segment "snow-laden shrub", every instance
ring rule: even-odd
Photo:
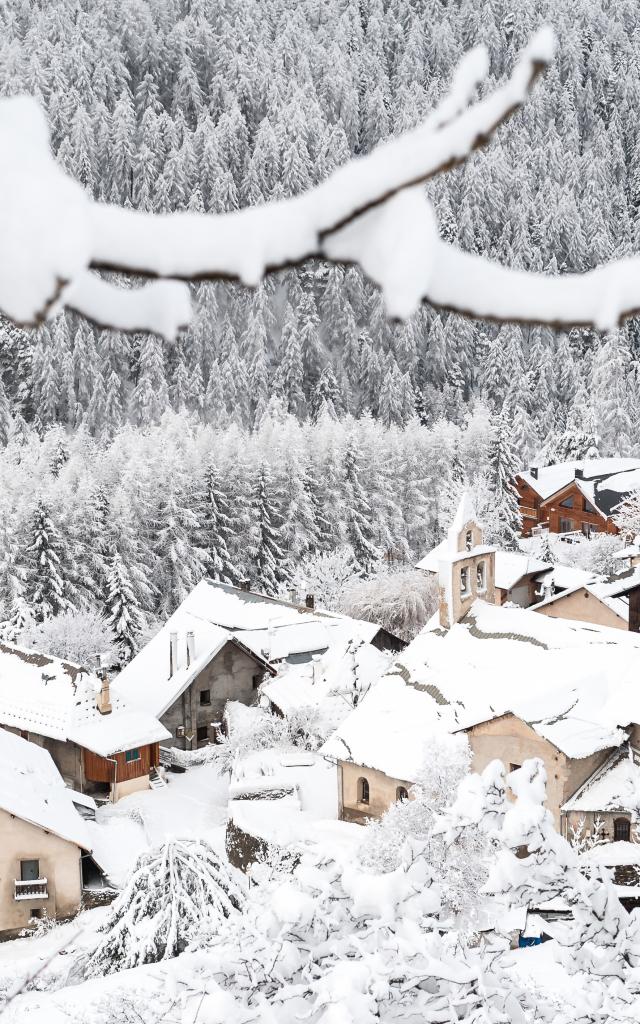
[[[241,716],[233,716],[229,729],[229,734],[220,744],[207,748],[220,773],[230,772],[236,758],[241,758],[252,753],[289,744],[289,727],[286,720],[265,709],[257,707],[243,708]]]
[[[614,557],[623,547],[621,537],[603,533],[577,544],[568,544],[560,541],[555,543],[554,548],[556,555],[556,560],[573,567],[597,574],[607,575],[619,572],[621,567],[620,561]]]
[[[420,571],[411,570],[377,575],[369,579],[355,582],[348,586],[340,603],[340,611],[355,618],[378,624],[400,638],[411,641],[438,608],[438,588],[435,578]]]
[[[353,551],[349,545],[344,545],[332,551],[316,553],[305,558],[296,568],[286,586],[281,589],[281,596],[287,598],[291,589],[295,590],[299,600],[304,600],[305,594],[313,594],[317,605],[329,610],[338,610],[347,587],[359,577],[359,571],[354,559]]]
[[[485,838],[477,829],[467,829],[454,846],[447,846],[441,834],[434,834],[434,825],[448,806],[461,781],[468,775],[472,756],[466,737],[458,736],[433,737],[426,749],[424,762],[416,782],[411,788],[409,800],[401,800],[392,805],[380,821],[373,821],[364,828],[364,839],[359,852],[363,863],[368,869],[381,872],[397,871],[405,855],[405,845],[408,840],[412,848],[425,858],[437,876],[442,892],[443,906],[456,913],[469,911],[478,904],[480,890],[486,878],[489,848]]]
[[[38,650],[44,653],[85,666],[95,662],[96,654],[106,654],[108,659],[117,661],[118,653],[114,636],[105,618],[97,609],[90,607],[68,609],[53,617],[46,619],[40,623],[29,622],[16,640],[19,645]]]
[[[194,937],[204,929],[211,934],[223,920],[243,907],[245,896],[230,865],[208,844],[201,840],[167,840],[161,847],[142,853],[125,888],[113,904],[108,918],[101,930],[104,936],[87,963],[86,972],[88,976],[96,976],[174,957],[185,950]]]

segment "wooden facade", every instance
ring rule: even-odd
[[[127,760],[125,751],[116,753],[110,758],[105,758],[83,748],[84,775],[87,781],[98,783],[121,783],[148,776],[150,769],[159,765],[159,743],[138,747],[140,757],[134,760]]]
[[[548,528],[550,533],[559,534],[577,532],[581,532],[588,536],[592,533],[604,533],[616,535],[620,532],[611,519],[604,515],[589,503],[574,480],[543,501],[530,485],[520,477],[516,477],[515,482],[519,498],[520,511],[522,516],[522,536],[530,536],[533,527],[540,526]]]

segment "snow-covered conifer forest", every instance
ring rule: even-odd
[[[636,454],[638,331],[634,320],[603,339],[587,329],[555,334],[549,327],[493,326],[423,308],[404,325],[386,320],[380,294],[358,271],[320,263],[270,277],[255,292],[223,282],[196,285],[196,321],[172,346],[153,336],[96,329],[70,313],[32,332],[3,323],[0,335],[0,432],[3,441],[1,566],[4,605],[35,598],[28,580],[40,515],[50,517],[60,588],[36,598],[63,608],[81,593],[106,595],[105,563],[94,535],[123,556],[136,602],[145,614],[169,611],[203,570],[223,578],[252,578],[269,591],[288,581],[304,555],[353,543],[362,569],[384,555],[402,563],[439,538],[445,480],[480,477],[480,485],[499,495],[505,471],[539,452],[582,455],[596,446],[601,454]],[[587,269],[637,246],[639,11],[634,3],[510,3],[308,0],[293,5],[276,0],[77,4],[8,1],[0,11],[0,92],[32,94],[45,104],[58,161],[97,198],[149,211],[225,211],[301,193],[349,158],[416,124],[434,106],[463,52],[480,40],[490,49],[490,85],[507,73],[517,52],[545,18],[557,28],[559,55],[523,109],[501,127],[491,145],[430,186],[444,238],[515,267],[552,272]]]

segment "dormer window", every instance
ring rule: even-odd
[[[466,597],[470,592],[469,569],[467,566],[461,568],[460,573],[460,593],[461,597]]]
[[[473,534],[471,530],[466,531],[465,543],[465,547],[467,551],[471,550],[473,546]]]
[[[480,561],[477,565],[476,572],[476,584],[478,592],[484,592],[486,589],[486,565],[484,561]]]

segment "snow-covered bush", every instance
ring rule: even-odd
[[[607,575],[620,571],[620,562],[613,556],[621,550],[623,546],[620,536],[604,534],[597,534],[587,541],[573,545],[560,542],[556,543],[554,547],[558,561],[562,561],[564,564],[596,574]]]
[[[347,587],[358,578],[358,569],[355,563],[353,552],[349,545],[344,545],[332,551],[316,553],[305,558],[296,569],[286,587],[281,589],[281,596],[287,597],[290,589],[296,590],[299,600],[303,600],[306,594],[313,594],[317,605],[328,610],[338,610]]]
[[[289,744],[289,726],[285,719],[259,707],[238,708],[239,714],[233,714],[233,705],[231,705],[232,714],[228,727],[228,734],[220,744],[208,748],[212,759],[221,773],[230,772],[236,758],[241,758],[251,753]]]
[[[450,845],[445,842],[442,835],[434,831],[434,826],[451,801],[451,796],[469,772],[471,754],[466,737],[458,736],[433,737],[425,752],[425,759],[417,781],[411,788],[409,799],[395,802],[379,822],[372,822],[364,829],[365,835],[359,853],[365,867],[372,871],[388,872],[397,870],[406,854],[407,840],[415,854],[426,859],[441,887],[443,907],[456,913],[470,911],[478,905],[480,890],[486,878],[489,848],[485,836],[475,828],[468,828],[461,835],[457,843]]]
[[[436,610],[438,603],[437,583],[433,577],[422,572],[413,570],[377,575],[369,579],[352,583],[346,590],[340,603],[340,611],[353,617],[378,624],[402,639],[411,640],[420,630]]]
[[[210,845],[201,840],[168,840],[161,847],[142,854],[126,886],[111,908],[109,916],[102,929],[104,936],[86,964],[87,976],[97,976],[147,963],[153,963],[176,956],[187,948],[192,939],[204,929],[210,934],[229,916],[243,907],[245,897],[232,868]]]
[[[82,665],[88,665],[95,662],[97,654],[105,654],[108,660],[117,660],[118,653],[113,634],[105,618],[97,609],[90,607],[68,609],[53,617],[45,619],[41,623],[30,622],[17,638],[18,644]]]

